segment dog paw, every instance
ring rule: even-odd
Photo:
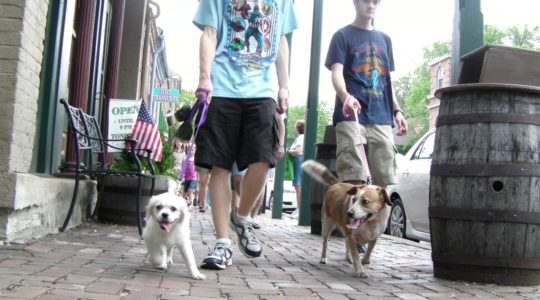
[[[358,278],[367,278],[369,277],[368,273],[367,273],[363,271],[360,272],[356,274]]]
[[[370,260],[368,259],[364,259],[360,262],[364,265],[370,264]]]
[[[320,263],[321,264],[327,264],[327,258],[321,258]]]
[[[206,278],[207,277],[203,274],[199,272],[196,272],[191,274],[192,279],[199,280],[205,280]]]
[[[168,267],[166,263],[158,265],[155,266],[155,268],[159,270],[166,271],[167,271]]]

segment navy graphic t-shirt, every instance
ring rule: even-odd
[[[343,73],[348,93],[352,95],[359,100],[362,107],[359,117],[359,123],[364,124],[393,125],[393,115],[392,92],[390,73],[394,68],[392,45],[389,36],[379,31],[360,29],[349,24],[335,33],[331,41],[325,64],[329,70],[337,62],[343,65]],[[334,125],[345,120],[354,120],[354,115],[345,118],[342,113],[343,102],[336,96],[333,120]]]

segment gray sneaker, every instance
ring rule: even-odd
[[[204,259],[200,267],[204,269],[223,270],[228,266],[232,264],[232,252],[231,245],[218,241],[209,256]]]
[[[259,257],[262,252],[262,248],[260,242],[257,237],[250,221],[242,225],[237,219],[237,208],[232,208],[230,215],[230,228],[234,230],[238,236],[238,246],[244,255],[248,257]]]

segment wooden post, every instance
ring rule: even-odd
[[[483,46],[483,15],[481,11],[481,0],[455,0],[456,5],[455,10],[452,46],[452,84],[457,84],[458,78],[460,71],[460,60],[463,55]]]

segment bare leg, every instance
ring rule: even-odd
[[[240,203],[240,193],[242,185],[242,180],[244,176],[237,175],[233,175],[233,180],[234,188],[232,191],[232,201],[231,203],[232,207],[239,207]]]
[[[300,211],[301,203],[301,185],[297,186],[294,186],[295,191],[296,195],[297,209],[299,211]]]
[[[241,190],[241,198],[239,207],[238,214],[242,216],[249,216],[254,205],[257,199],[261,193],[261,191],[265,184],[269,168],[269,164],[265,162],[260,162],[249,165],[248,169],[243,179]]]
[[[204,209],[206,208],[206,202],[208,187],[210,176],[210,174],[202,172],[199,172],[199,191],[200,207]]]
[[[211,177],[209,187],[212,208],[211,211],[217,238],[220,239],[229,239],[229,235],[228,230],[229,226],[229,215],[231,199],[230,174],[230,170],[225,169],[213,166],[211,173]]]
[[[257,199],[250,214],[252,218],[253,218],[258,215],[259,212],[263,202],[264,194],[264,187],[263,189],[261,192],[261,193]]]

